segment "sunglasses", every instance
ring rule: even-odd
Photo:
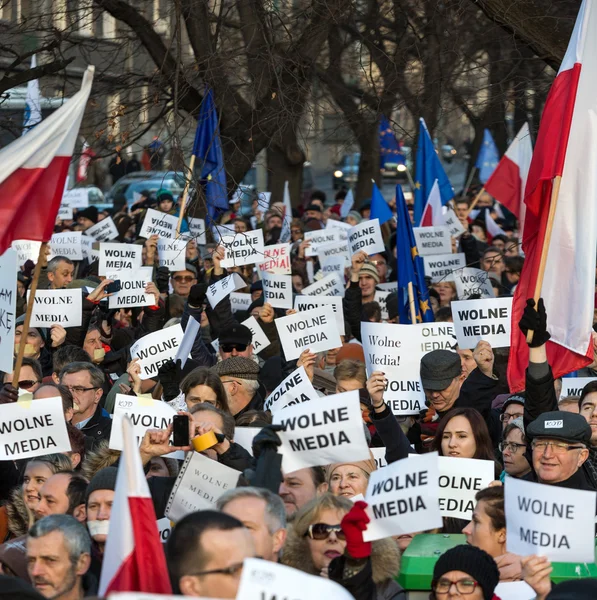
[[[339,540],[346,540],[345,534],[340,525],[330,525],[322,523],[317,523],[309,526],[307,533],[304,535],[316,540],[322,540],[327,539],[332,532],[334,532]]]
[[[247,349],[247,345],[243,344],[224,344],[219,347],[221,348],[223,352],[227,353],[231,353],[235,348],[237,352],[243,352]]]
[[[18,384],[19,388],[28,390],[29,389],[36,385],[36,384],[40,382],[36,380],[22,380],[18,382]]]
[[[177,282],[190,282],[194,280],[196,278],[192,276],[176,276],[172,278]]]

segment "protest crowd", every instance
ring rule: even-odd
[[[597,88],[588,102],[558,113],[548,97],[532,161],[521,160],[524,128],[489,174],[482,159],[478,185],[455,194],[421,120],[412,202],[406,203],[401,184],[388,202],[374,183],[371,199],[356,206],[352,190],[340,189],[333,199],[316,190],[302,205],[256,191],[250,208],[222,186],[218,203],[212,194],[219,177],[203,180],[206,211],[187,211],[187,194],[145,190],[131,201],[116,195],[112,209],[99,210],[63,185],[93,78],[89,68],[78,94],[26,135],[0,151],[0,161],[14,170],[0,186],[28,177],[31,184],[2,207],[8,224],[0,235],[0,598],[62,600],[177,597],[259,599],[328,597],[343,600],[552,600],[597,598],[595,543],[597,507],[597,341],[596,274],[597,217],[577,174],[596,169],[591,152],[564,148],[562,161],[575,161],[574,177],[556,161],[548,138],[560,115],[576,115],[565,135],[581,136],[583,114],[596,110]],[[597,26],[597,9],[580,11],[578,31]],[[592,74],[580,75],[579,90],[590,83]],[[193,156],[199,155],[201,116]],[[58,137],[50,151],[40,142]],[[597,183],[590,201],[597,207]]]

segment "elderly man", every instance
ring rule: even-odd
[[[171,277],[171,281],[174,293],[184,298],[188,297],[192,286],[197,283],[197,271],[196,267],[189,263],[186,263],[184,270],[174,272]]]
[[[325,473],[322,467],[310,467],[297,470],[285,475],[279,489],[279,495],[284,503],[287,517],[290,521],[297,511],[317,496],[327,492],[328,486],[325,477]]]
[[[286,514],[284,504],[279,496],[266,489],[251,487],[240,487],[229,491],[219,498],[217,502],[217,508],[224,513],[236,518],[248,529],[253,538],[257,555],[266,560],[277,562],[286,538]]]
[[[240,356],[234,356],[218,363],[213,369],[220,378],[226,391],[230,413],[236,418],[249,410],[263,410],[263,400],[258,393],[259,384],[258,380],[259,372],[259,367],[253,360]]]

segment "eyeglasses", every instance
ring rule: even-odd
[[[507,450],[513,454],[517,453],[519,448],[527,448],[526,444],[522,444],[511,442],[500,442],[498,446],[501,453]]]
[[[243,352],[247,349],[247,345],[245,344],[224,344],[219,347],[221,348],[223,352],[228,353],[232,353],[235,348],[237,352]]]
[[[291,233],[294,234],[302,234],[302,231],[299,229],[291,229]]]
[[[540,452],[538,453],[543,453],[546,451],[548,446],[551,446],[552,452],[556,454],[562,455],[571,450],[584,449],[584,446],[574,446],[568,443],[564,442],[547,441],[539,440],[532,440],[531,445],[532,449]]]
[[[231,576],[235,576],[241,572],[243,567],[243,563],[241,562],[239,563],[235,563],[225,568],[202,571],[195,573],[188,574],[195,576],[202,576],[218,574],[226,575]]]
[[[345,534],[340,525],[330,525],[322,523],[318,523],[310,525],[305,536],[315,540],[322,540],[327,539],[332,532],[334,532],[338,539],[344,541],[346,538]]]
[[[80,394],[89,391],[99,389],[96,387],[92,387],[72,386],[66,386],[69,391],[73,394]]]
[[[513,419],[519,418],[524,416],[524,414],[522,413],[508,414],[510,413],[502,413],[500,416],[500,420],[503,422],[507,422]]]
[[[18,384],[19,388],[27,390],[31,388],[37,384],[37,383],[41,383],[37,380],[22,380],[18,382]]]
[[[440,578],[440,579],[432,583],[432,589],[437,593],[448,593],[453,585],[456,587],[457,592],[463,595],[472,594],[479,584],[474,579],[462,579],[455,581],[445,578]]]
[[[191,282],[196,278],[193,276],[186,276],[178,275],[173,277],[174,281],[179,282],[183,282],[187,283]]]

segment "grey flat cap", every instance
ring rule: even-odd
[[[457,353],[446,350],[435,350],[423,356],[420,366],[420,375],[422,382],[423,388],[432,391],[440,391],[446,389],[452,383],[453,379],[459,376],[462,372],[461,359]]]
[[[541,438],[545,438],[556,439],[572,443],[582,443],[589,447],[592,433],[591,428],[584,417],[578,414],[562,411],[550,411],[542,414],[527,426],[526,432],[528,439]]]

